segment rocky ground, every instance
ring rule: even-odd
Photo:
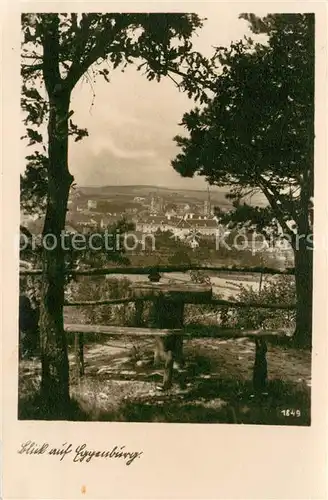
[[[218,339],[197,339],[185,341],[186,365],[183,370],[176,367],[174,374],[174,384],[171,390],[165,393],[161,391],[162,369],[154,368],[151,362],[153,341],[110,338],[103,342],[88,343],[85,347],[85,377],[77,377],[73,349],[69,350],[71,395],[79,410],[76,415],[76,420],[166,422],[264,424],[279,425],[310,425],[311,355],[309,351],[297,350],[285,346],[269,345],[267,354],[269,374],[268,394],[256,398],[253,393],[251,382],[254,359],[254,343],[247,339],[228,340]],[[29,401],[39,388],[41,367],[37,358],[20,362],[19,385],[19,418],[33,418]]]

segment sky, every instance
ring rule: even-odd
[[[169,163],[179,151],[173,140],[174,136],[183,132],[183,128],[178,125],[184,113],[195,106],[194,101],[178,90],[170,79],[165,78],[159,83],[155,81],[150,82],[131,65],[124,73],[117,69],[111,73],[109,84],[99,75],[92,89],[89,83],[80,80],[72,94],[71,107],[74,111],[73,121],[81,127],[88,129],[89,136],[78,142],[69,141],[69,168],[79,186],[124,185],[142,184],[184,189],[206,189],[207,185],[203,178],[186,179],[177,174]],[[231,5],[231,11],[219,4],[203,4],[197,3],[197,15],[208,18],[193,40],[194,49],[206,55],[213,54],[213,46],[229,46],[232,41],[240,40],[246,35],[251,35],[247,22],[238,18],[239,12]]]

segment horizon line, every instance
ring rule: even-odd
[[[229,189],[229,187],[225,188],[222,186],[209,186],[203,189],[178,187],[160,185],[150,184],[117,184],[113,185],[109,184],[99,185],[84,185],[80,184],[82,185],[77,185],[76,188],[103,188],[110,187],[108,188],[137,187],[152,187],[156,189],[182,190],[187,191],[194,191],[207,192],[207,190],[212,188],[217,189]]]

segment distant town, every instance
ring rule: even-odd
[[[202,191],[175,190],[168,188],[149,186],[105,186],[103,187],[79,187],[72,189],[68,205],[68,211],[66,219],[66,231],[72,233],[88,233],[92,231],[103,231],[116,225],[122,221],[130,223],[137,241],[141,243],[145,235],[157,235],[158,239],[162,234],[172,238],[170,248],[166,253],[174,254],[174,247],[183,247],[187,253],[193,251],[192,255],[202,260],[210,258],[211,262],[219,257],[215,252],[215,243],[218,235],[229,235],[232,231],[229,225],[222,225],[217,214],[219,209],[221,214],[232,209],[231,202],[227,199],[224,191],[207,189]],[[293,265],[291,252],[277,248],[269,255],[270,265]],[[43,218],[22,215],[22,223],[33,234],[41,234],[43,226]],[[252,248],[252,254],[257,252],[266,257],[268,256],[262,243]],[[253,258],[249,265],[256,265],[260,261]],[[164,245],[164,239],[160,248],[156,250],[162,250]],[[262,257],[261,264],[265,263]]]
[[[210,193],[208,190],[206,199],[202,200],[194,197],[168,190],[165,194],[151,190],[147,193],[134,196],[133,190],[129,192],[116,192],[110,197],[103,198],[104,194],[100,192],[89,196],[82,190],[77,190],[69,202],[69,211],[67,217],[67,223],[71,228],[82,232],[97,228],[105,229],[117,223],[123,219],[134,224],[136,236],[140,238],[142,234],[150,234],[169,231],[177,238],[186,242],[190,247],[195,248],[199,245],[197,238],[203,236],[215,236],[218,229],[218,220],[214,213],[214,204],[211,203]]]

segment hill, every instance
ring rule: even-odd
[[[208,194],[207,190],[197,190],[175,189],[163,186],[145,185],[123,185],[121,186],[81,186],[78,189],[82,196],[103,199],[114,199],[120,197],[129,198],[138,196],[143,197],[149,196],[150,193],[168,199],[172,199],[172,201],[201,202],[208,199]],[[228,188],[211,187],[210,192],[211,202],[220,206],[231,206],[231,202],[225,198],[228,192]],[[258,196],[254,196],[252,202],[263,206],[264,202],[262,197]]]

